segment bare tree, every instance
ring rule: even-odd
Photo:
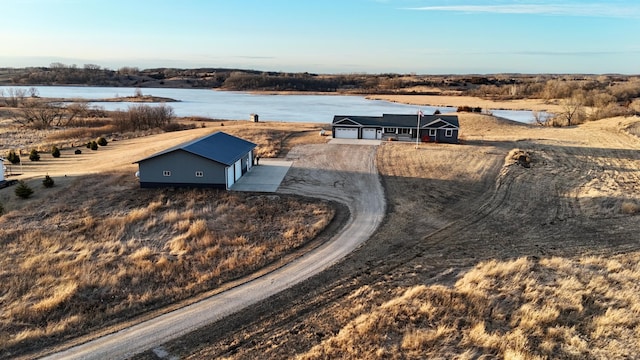
[[[15,121],[25,126],[37,129],[45,129],[54,126],[59,126],[64,118],[65,116],[65,108],[58,103],[51,103],[36,101],[26,101],[20,109],[20,113],[15,116]]]
[[[65,126],[73,123],[74,119],[77,117],[85,117],[88,115],[90,108],[87,102],[77,102],[68,105],[65,109],[66,111],[66,119],[59,124]]]
[[[63,63],[57,62],[53,62],[55,63],[51,63],[49,66],[50,69],[66,69],[67,67],[67,65]]]
[[[548,125],[551,118],[548,114],[543,113],[545,112],[533,111],[532,112],[532,113],[535,123],[542,126],[546,126]]]
[[[93,64],[84,64],[84,70],[92,72],[98,72],[101,68],[99,65]]]
[[[119,131],[130,131],[145,130],[155,128],[161,128],[169,125],[175,116],[173,109],[169,106],[163,104],[159,106],[151,106],[143,104],[129,106],[128,111],[116,111],[112,113],[113,122]]]
[[[559,115],[566,121],[567,126],[571,126],[573,124],[581,123],[584,119],[584,97],[580,92],[575,92],[572,96],[561,101],[561,111]]]
[[[6,96],[4,97],[5,103],[6,101],[7,106],[13,107],[17,107],[22,103],[23,103],[26,96],[26,90],[22,89],[9,88],[6,93]]]

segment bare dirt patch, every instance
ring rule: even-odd
[[[165,346],[169,353],[187,358],[349,358],[477,358],[481,356],[531,358],[577,358],[632,357],[639,352],[637,311],[640,301],[637,297],[640,222],[628,205],[640,202],[640,140],[624,131],[638,122],[638,118],[615,118],[562,129],[515,126],[486,117],[462,114],[461,126],[467,138],[463,145],[428,144],[416,149],[412,144],[386,143],[379,148],[376,159],[388,200],[388,215],[374,236],[346,260],[323,273],[240,314],[235,314],[216,326]],[[517,165],[510,154],[516,148],[529,156],[530,168]],[[139,358],[153,358],[146,353]]]

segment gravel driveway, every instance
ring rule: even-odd
[[[334,200],[344,203],[350,208],[351,216],[345,227],[330,241],[291,263],[271,273],[204,300],[131,327],[49,356],[50,359],[123,359],[158,346],[225,317],[296,284],[322,271],[337,262],[364,242],[371,236],[383,219],[386,207],[383,190],[375,165],[376,146],[318,144],[299,146],[291,150],[286,160],[292,160],[293,164],[278,191]]]

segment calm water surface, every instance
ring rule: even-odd
[[[437,107],[408,105],[378,100],[368,100],[361,96],[329,95],[270,95],[241,92],[218,91],[206,89],[141,88],[142,94],[171,98],[180,101],[169,103],[177,116],[199,116],[218,119],[249,120],[250,114],[255,113],[264,121],[332,123],[334,115],[380,116],[384,113],[409,114],[416,114],[419,109],[426,114],[432,114],[436,109],[443,113],[454,112],[456,107]],[[133,96],[137,88],[111,87],[35,86],[40,97],[98,99],[111,98],[121,96]],[[521,122],[533,122],[532,111],[492,110],[494,115]],[[133,103],[96,102],[91,104],[102,107],[106,110],[126,109]],[[0,86],[6,97],[9,88],[29,90],[32,86]]]

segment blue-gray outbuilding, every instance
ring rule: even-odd
[[[200,187],[230,189],[233,184],[253,166],[255,144],[246,140],[221,132],[216,133],[175,146],[137,161],[139,168],[138,174],[141,188],[168,187]]]

